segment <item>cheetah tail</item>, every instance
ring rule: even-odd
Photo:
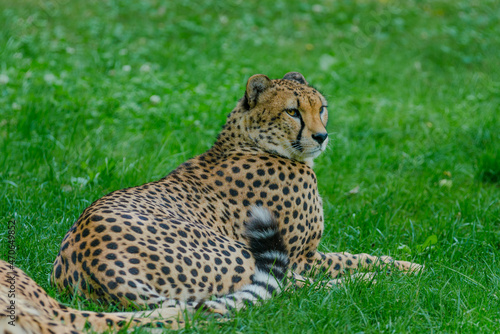
[[[207,311],[221,314],[225,314],[232,310],[237,310],[243,308],[248,304],[253,305],[263,300],[270,299],[274,293],[281,293],[282,282],[286,275],[289,264],[289,259],[285,244],[280,236],[278,222],[267,209],[260,207],[254,207],[251,212],[251,218],[248,224],[245,236],[249,239],[249,247],[255,259],[256,270],[252,278],[252,283],[244,286],[239,290],[231,294],[226,295],[213,300],[201,302],[196,308],[202,308]]]

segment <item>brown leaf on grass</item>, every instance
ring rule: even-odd
[[[348,192],[347,191],[346,195],[351,196],[359,193],[360,187],[358,184],[356,187],[352,189]]]

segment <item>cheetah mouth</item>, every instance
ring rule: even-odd
[[[323,152],[325,151],[325,148],[321,146],[315,148],[313,148],[309,150],[305,151],[303,151],[303,155],[307,157],[308,158],[314,158],[318,156]]]

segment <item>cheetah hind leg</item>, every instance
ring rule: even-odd
[[[113,313],[89,312],[73,309],[59,303],[48,295],[43,289],[20,269],[12,267],[4,261],[0,260],[0,333],[61,333],[65,334],[72,333],[79,333],[90,328],[97,333],[111,329],[118,330],[126,328],[130,329],[137,326],[144,326],[145,330],[153,333],[157,329],[183,327],[185,321],[183,316],[185,312],[194,311],[194,306],[173,301],[163,303],[162,307],[158,309],[138,312],[121,312]],[[15,310],[11,312],[8,310],[13,310],[11,301],[7,297],[10,293],[11,285],[7,280],[15,280],[16,284],[15,297]],[[14,321],[15,327],[8,323]]]
[[[87,332],[89,328],[94,332],[98,333],[109,330],[122,332],[127,329],[130,330],[136,327],[141,327],[141,333],[163,333],[165,328],[172,329],[178,329],[184,327],[185,323],[185,312],[194,312],[194,308],[189,306],[183,306],[171,303],[170,306],[163,305],[163,307],[158,309],[138,312],[123,312],[107,313],[89,312],[81,311],[69,308],[64,308],[58,311],[58,317],[51,317],[35,309],[29,309],[22,307],[16,316],[15,327],[7,325],[10,318],[0,316],[0,333],[3,333],[2,329],[9,329],[10,333],[57,334],[74,334]]]
[[[85,319],[81,318],[80,311],[74,310],[70,310],[70,314],[75,316],[76,322],[72,324],[63,321],[59,322],[49,317],[32,314],[21,313],[15,316],[14,322],[15,326],[12,326],[12,318],[0,316],[0,333],[23,334],[73,334],[88,333],[90,328],[94,334],[95,333],[111,330],[112,333],[117,330],[121,333],[127,330],[132,330],[134,327],[141,326],[141,333],[148,333],[157,334],[164,333],[165,328],[174,329],[182,328],[184,324],[182,316],[178,311],[170,310],[158,310],[141,313],[130,312],[116,313],[109,314],[86,312]],[[111,325],[110,321],[116,324]]]
[[[204,301],[198,304],[197,309],[201,308],[210,312],[224,315],[231,311],[241,309],[249,305],[253,305],[270,298],[275,294],[282,291],[282,283],[288,270],[289,260],[285,245],[280,235],[278,222],[267,209],[260,207],[254,207],[251,212],[251,218],[247,227],[246,236],[249,241],[249,247],[251,252],[255,259],[256,270],[252,278],[252,282],[244,286],[239,290],[233,293],[219,297],[213,300]]]

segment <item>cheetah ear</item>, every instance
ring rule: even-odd
[[[245,95],[249,108],[253,108],[257,103],[258,96],[268,88],[271,86],[272,82],[266,75],[261,74],[252,75],[248,80],[246,87],[246,91]]]
[[[296,81],[302,84],[307,85],[308,85],[308,82],[307,82],[302,74],[298,72],[290,72],[284,75],[283,79]]]

